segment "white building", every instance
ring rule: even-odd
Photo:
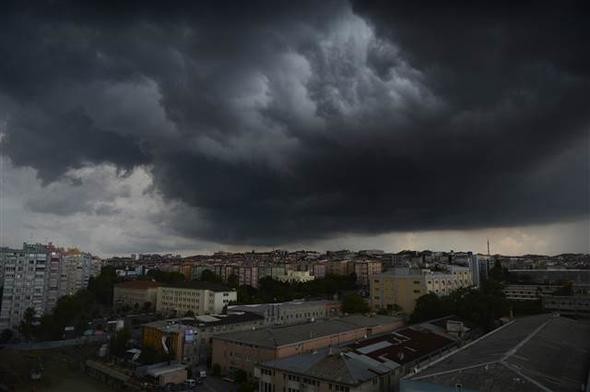
[[[156,306],[157,312],[164,312],[168,313],[175,312],[179,315],[183,315],[190,311],[196,315],[222,313],[226,306],[237,301],[237,292],[222,285],[206,282],[194,281],[189,283],[183,284],[164,286],[158,287]]]

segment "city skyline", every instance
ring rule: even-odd
[[[300,249],[468,250],[485,253],[488,238],[494,252],[508,255],[590,253],[590,121],[586,96],[590,86],[590,54],[586,49],[590,33],[579,2],[571,2],[558,7],[551,3],[466,5],[457,10],[435,2],[428,7],[378,1],[276,2],[252,2],[247,8],[228,3],[113,5],[62,1],[25,7],[9,3],[1,16],[0,75],[0,245],[18,247],[24,242],[53,242],[82,248],[101,256],[148,252],[188,254],[275,248]]]

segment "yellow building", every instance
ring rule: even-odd
[[[183,315],[190,311],[195,315],[222,313],[224,307],[231,303],[237,301],[237,292],[222,285],[207,282],[197,281],[187,283],[167,286],[158,287],[156,311],[160,312],[164,312],[168,313],[175,312],[179,315]]]
[[[459,288],[472,286],[472,278],[470,269],[466,267],[462,267],[451,265],[446,272],[431,271],[426,269],[420,270],[413,270],[406,268],[395,269],[372,277],[370,285],[370,301],[371,305],[374,310],[385,309],[392,310],[398,305],[404,312],[409,313],[413,312],[415,305],[417,299],[425,294],[432,293],[439,295],[447,295]]]

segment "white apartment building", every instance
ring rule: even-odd
[[[189,311],[193,312],[195,315],[212,314],[218,314],[223,312],[225,306],[237,301],[237,291],[228,288],[222,285],[206,282],[194,281],[189,283],[177,285],[162,286],[158,287],[156,306],[156,311],[168,313],[175,312],[179,315],[183,315]]]
[[[21,320],[27,307],[33,308],[37,317],[52,310],[61,296],[74,294],[77,290],[86,287],[90,277],[100,273],[100,260],[93,258],[90,254],[78,252],[79,256],[73,257],[64,256],[63,249],[58,249],[51,244],[30,244],[24,243],[22,249],[14,249],[4,248],[0,249],[0,263],[3,267],[3,278],[0,284],[3,288],[0,312],[0,329],[17,327]]]
[[[0,253],[4,266],[4,274],[2,300],[0,312],[0,329],[15,327],[19,324],[27,308],[33,308],[38,316],[42,315],[46,310],[46,286],[48,278],[48,271],[47,267],[48,257],[47,249],[41,245],[31,245],[25,244],[22,250],[4,249]]]

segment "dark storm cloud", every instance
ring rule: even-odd
[[[185,235],[232,243],[269,244],[301,238],[321,238],[343,232],[370,233],[404,230],[487,227],[561,221],[589,214],[588,153],[590,62],[586,46],[590,35],[577,2],[558,7],[535,2],[517,6],[411,6],[404,3],[286,2],[275,1],[164,6],[159,3],[78,5],[58,1],[32,7],[13,6],[0,17],[3,32],[0,43],[0,118],[6,121],[2,150],[18,165],[35,167],[43,181],[51,183],[70,170],[91,164],[112,163],[124,170],[148,164],[156,187],[168,200],[182,201],[161,214],[162,224]],[[56,213],[68,213],[61,204]]]

